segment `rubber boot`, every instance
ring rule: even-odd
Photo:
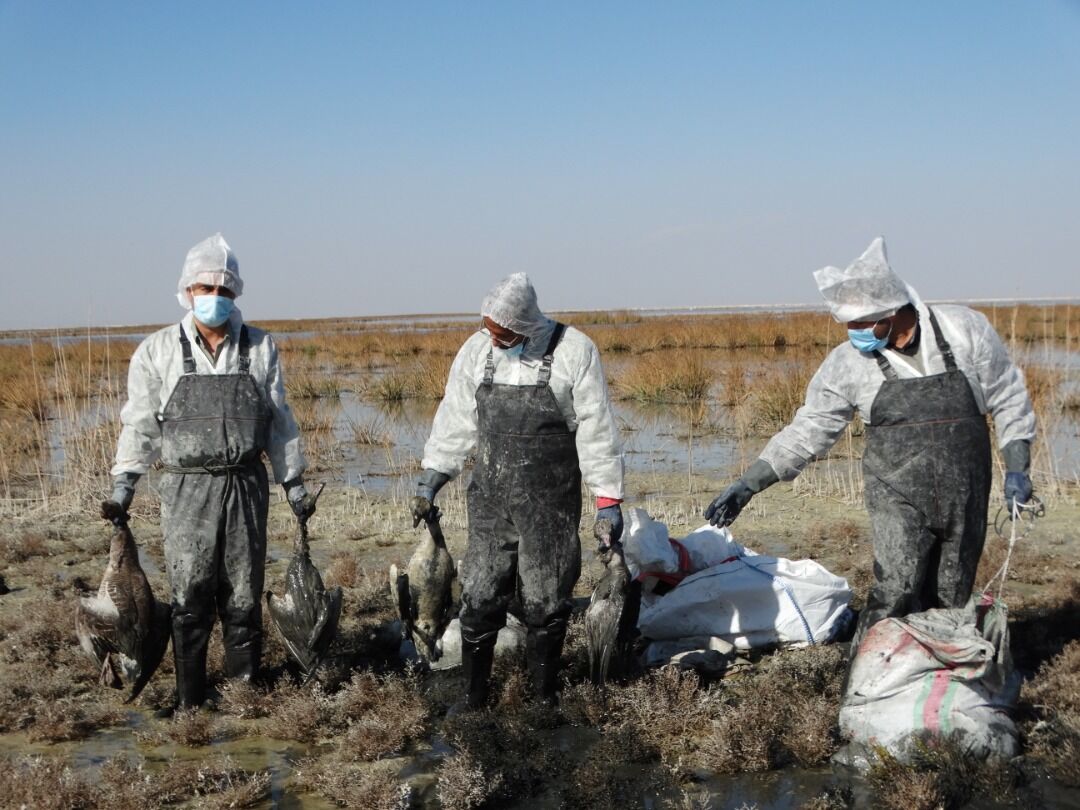
[[[173,710],[182,710],[202,707],[206,696],[206,660],[210,631],[208,627],[193,624],[189,623],[173,622],[173,637],[174,661],[176,677],[176,701]],[[173,713],[167,709],[158,712],[160,716],[168,716]]]
[[[450,714],[456,714],[463,710],[473,711],[484,707],[489,699],[491,674],[493,663],[494,649],[497,638],[497,630],[475,636],[462,629],[462,668],[464,676],[466,693],[462,704],[456,704]]]
[[[557,706],[558,677],[561,654],[566,633],[566,623],[554,623],[541,628],[528,627],[526,642],[526,660],[528,673],[534,694],[540,702],[551,707]]]
[[[261,633],[246,627],[235,627],[223,626],[224,660],[224,674],[226,678],[253,681],[257,679],[259,672],[262,642]]]

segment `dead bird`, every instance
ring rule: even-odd
[[[132,684],[131,692],[124,702],[129,704],[139,695],[159,665],[167,648],[171,634],[171,606],[157,601],[138,560],[137,547],[127,521],[116,521],[110,544],[109,561],[97,592],[77,597],[75,625],[81,647],[99,663],[101,684],[120,689],[125,681]]]
[[[625,561],[621,544],[610,539],[611,521],[605,519],[597,522],[594,532],[601,545],[599,553],[605,566],[605,571],[593,591],[585,616],[585,629],[591,679],[596,686],[604,686],[611,658],[617,643],[630,577]]]
[[[324,659],[337,631],[342,605],[342,591],[339,586],[327,591],[319,572],[310,558],[307,524],[306,520],[299,520],[293,555],[286,574],[285,596],[279,597],[268,591],[266,595],[266,603],[273,623],[281,635],[287,648],[302,670],[306,681],[311,679]],[[322,484],[315,495],[316,501],[326,484]]]
[[[396,566],[391,566],[391,585],[403,624],[403,632],[411,638],[418,652],[429,661],[438,659],[437,642],[450,620],[451,596],[453,582],[456,576],[455,564],[447,549],[439,520],[441,515],[438,509],[433,509],[431,519],[427,521],[428,534],[423,538],[410,559],[406,573],[400,573]]]

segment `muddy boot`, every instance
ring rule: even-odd
[[[558,707],[557,695],[559,666],[566,629],[565,623],[559,623],[540,628],[529,627],[526,639],[526,661],[530,682],[535,696],[538,701],[552,708]]]
[[[495,643],[497,639],[497,630],[475,636],[462,629],[462,668],[464,676],[466,692],[465,698],[451,707],[448,716],[454,716],[465,711],[473,711],[483,708],[487,703],[490,691],[490,680],[493,663]]]
[[[257,682],[259,674],[260,651],[257,643],[237,649],[225,648],[224,672],[226,679],[237,679],[252,682]]]
[[[222,630],[224,649],[224,674],[227,679],[236,679],[255,681],[259,674],[262,642],[261,621],[256,614],[238,613],[231,614],[226,613],[222,615]]]
[[[172,710],[183,710],[201,707],[206,697],[206,662],[210,628],[188,623],[175,623],[173,629],[174,662],[176,675],[176,702]],[[158,711],[157,716],[164,717],[171,716],[173,712],[167,707]]]

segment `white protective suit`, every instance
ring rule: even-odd
[[[570,429],[574,431],[582,478],[596,498],[623,499],[623,452],[597,347],[585,334],[568,326],[554,355],[549,386]],[[478,331],[461,347],[450,370],[445,395],[434,418],[431,434],[426,444],[422,466],[456,478],[477,441],[476,393],[484,375],[485,362],[492,345],[490,335]],[[524,274],[514,274],[494,289],[483,302],[482,313],[507,328],[529,337],[520,359],[508,357],[501,350],[494,350],[494,384],[535,386],[543,353],[556,325],[537,308],[535,293]]]
[[[128,375],[128,399],[121,412],[122,428],[118,443],[115,463],[111,471],[113,476],[126,472],[144,474],[159,456],[161,440],[159,420],[172,392],[183,373],[183,361],[179,338],[179,324],[173,324],[147,337],[138,347],[131,360]],[[268,452],[276,482],[283,483],[298,478],[307,467],[300,446],[298,426],[287,402],[278,351],[271,336],[263,331],[248,325],[250,344],[250,372],[263,392],[272,412],[272,423]],[[243,322],[240,310],[234,309],[229,319],[229,332],[215,366],[196,342],[197,329],[190,311],[180,323],[191,340],[197,374],[233,374],[238,372],[238,335]]]
[[[809,383],[804,404],[797,412],[792,422],[772,438],[760,455],[782,480],[793,480],[806,465],[832,448],[856,412],[869,424],[872,404],[885,379],[872,354],[861,353],[848,340],[831,351]],[[1031,441],[1035,435],[1035,417],[1021,371],[1010,358],[1000,338],[985,316],[963,305],[933,305],[943,333],[954,353],[959,370],[967,377],[981,413],[990,413],[995,421],[999,448],[1017,440]],[[901,379],[935,375],[945,371],[944,361],[930,329],[928,308],[911,287],[906,285],[910,301],[918,309],[920,334],[918,351],[910,357],[892,348],[881,351]],[[849,315],[852,319],[866,317],[865,312]],[[836,304],[829,301],[835,313]]]

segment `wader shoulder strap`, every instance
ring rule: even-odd
[[[196,370],[195,362],[192,353],[190,341],[186,334],[182,324],[179,327],[179,340],[182,352],[184,375],[195,374]]]
[[[928,307],[929,315],[935,338],[937,345],[943,356],[945,365],[947,371],[952,372],[957,370],[957,365],[949,343],[947,341],[942,333],[934,311]]]
[[[878,366],[887,380],[895,381],[899,378],[894,368],[880,351],[874,350],[873,354]]]
[[[238,351],[238,362],[239,374],[250,374],[250,339],[247,326],[243,324],[240,331]]]
[[[566,328],[564,324],[557,322],[548,345],[544,354],[541,367],[538,374],[537,387],[542,388],[547,386],[549,382],[551,374],[551,368],[554,352],[564,333]]]
[[[486,359],[483,379],[482,380],[482,384],[487,387],[491,386],[493,382],[494,369],[493,348],[489,347],[489,350]]]

